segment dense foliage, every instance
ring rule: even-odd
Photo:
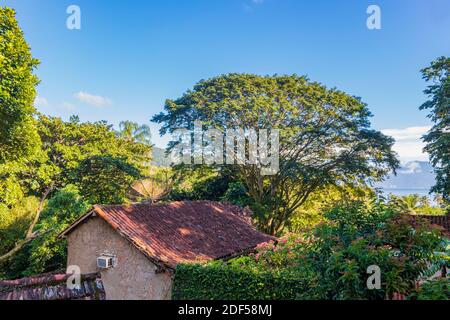
[[[148,126],[143,126],[127,121],[122,122],[118,132],[105,122],[82,123],[76,115],[68,121],[36,113],[33,103],[36,97],[37,78],[33,73],[38,61],[32,58],[30,51],[16,20],[14,10],[0,7],[0,262],[3,274],[15,276],[37,273],[59,268],[64,265],[65,244],[55,238],[59,232],[94,203],[113,204],[126,202],[128,190],[133,182],[145,175],[151,158],[150,131]]]
[[[24,38],[23,33],[18,24],[15,18],[15,13],[12,9],[0,7],[0,176],[2,173],[2,163],[6,161],[16,161],[33,154],[39,145],[39,140],[33,117],[35,110],[33,105],[36,95],[35,86],[39,83],[34,71],[39,62],[33,58],[30,52],[30,48]]]
[[[73,117],[66,122],[60,119],[41,115],[39,119],[39,133],[44,146],[45,160],[38,163],[37,178],[41,178],[42,185],[46,186],[52,183],[58,188],[68,184],[86,183],[82,175],[106,174],[107,178],[114,179],[119,172],[112,167],[119,170],[126,169],[127,173],[136,176],[136,172],[131,172],[130,165],[137,170],[143,170],[146,163],[150,161],[150,147],[130,139],[117,137],[116,132],[105,122],[92,123],[88,122],[81,123],[77,117]],[[43,171],[45,176],[39,175]]]
[[[16,255],[13,260],[9,261],[2,266],[4,277],[9,278],[15,278],[64,269],[65,267],[67,250],[65,241],[58,238],[59,234],[73,222],[88,210],[90,206],[87,202],[82,199],[79,192],[75,186],[69,185],[56,193],[48,202],[42,213],[40,221],[36,226],[36,230],[40,232],[41,236],[36,238],[31,241],[20,251]]]
[[[33,155],[21,162],[9,162],[8,184],[15,187],[4,190],[12,199],[8,202],[3,200],[4,214],[14,215],[13,207],[18,205],[23,197],[33,195],[41,198],[41,204],[34,214],[35,218],[28,231],[24,241],[27,242],[39,234],[35,224],[39,222],[39,215],[46,199],[54,196],[61,189],[68,185],[74,185],[81,190],[80,197],[92,204],[98,203],[107,204],[119,204],[127,201],[127,192],[134,181],[145,174],[145,166],[150,162],[150,146],[128,139],[118,137],[113,129],[104,122],[90,123],[81,123],[76,116],[65,122],[60,119],[40,115],[37,121],[38,133],[43,146]],[[8,252],[0,251],[0,257]],[[15,238],[17,242],[22,237]],[[11,194],[11,190],[18,190]],[[7,255],[5,259],[11,258]]]
[[[111,156],[95,156],[84,159],[79,165],[77,169],[77,181],[84,198],[86,198],[90,203],[101,204],[121,204],[125,202],[127,198],[127,192],[133,182],[138,179],[141,175],[140,171],[135,167],[122,158],[115,158]]]
[[[206,266],[194,265],[179,265],[176,270],[176,274],[172,298],[178,300],[267,300],[271,299],[278,300],[286,300],[298,298],[309,298],[306,294],[309,287],[308,279],[300,279],[286,272],[286,274],[276,274],[269,272],[256,272],[243,268],[239,265],[219,263],[213,263]]]
[[[398,164],[395,155],[392,151],[393,139],[371,129],[369,119],[370,113],[366,105],[357,98],[335,89],[329,89],[319,83],[310,81],[305,77],[293,76],[260,76],[244,74],[230,74],[199,82],[178,100],[167,100],[164,112],[154,117],[154,121],[162,124],[161,134],[171,133],[180,128],[192,129],[195,121],[201,121],[205,127],[218,129],[223,131],[227,128],[240,128],[245,130],[276,129],[280,130],[279,171],[273,175],[262,175],[261,165],[248,163],[236,166],[238,177],[245,185],[254,203],[252,208],[257,215],[260,229],[270,234],[280,234],[295,211],[305,203],[311,193],[323,185],[332,184],[343,184],[364,185],[367,181],[383,177],[387,171],[395,169]],[[224,153],[233,146],[224,146]],[[178,141],[172,141],[171,146],[178,145]]]
[[[261,247],[248,256],[200,265],[181,265],[177,267],[173,294],[175,299],[390,299],[394,293],[408,294],[411,299],[448,299],[448,280],[427,281],[417,290],[415,284],[449,264],[449,246],[428,223],[410,215],[442,213],[445,206],[433,207],[425,198],[417,196],[391,197],[387,203],[366,201],[375,193],[369,186],[371,182],[380,179],[399,164],[391,148],[394,140],[370,128],[370,113],[366,105],[358,98],[298,76],[259,76],[244,74],[229,74],[200,82],[179,99],[166,101],[165,112],[154,117],[154,121],[163,125],[161,133],[169,133],[179,128],[191,129],[195,120],[200,120],[207,128],[280,129],[280,169],[275,175],[262,175],[261,165],[211,166],[180,166],[162,169],[151,166],[151,136],[149,126],[122,120],[117,131],[105,122],[83,122],[75,115],[68,121],[36,113],[34,105],[38,80],[34,72],[38,62],[32,55],[11,9],[0,7],[0,278],[16,278],[63,269],[66,261],[66,242],[57,236],[95,203],[118,204],[130,201],[205,200],[225,201],[253,209],[258,227],[267,233],[279,235],[289,232],[297,232]],[[438,179],[434,191],[441,193],[444,200],[449,200],[449,59],[442,56],[422,71],[424,79],[432,83],[425,92],[431,98],[421,108],[429,110],[434,126],[425,138]],[[369,290],[366,285],[369,265],[378,265],[383,273],[381,290]],[[163,151],[156,149],[157,163],[168,164]]]
[[[375,192],[371,188],[367,187],[356,188],[349,186],[343,186],[325,185],[310,195],[310,196],[303,206],[296,210],[287,225],[286,232],[292,232],[297,233],[309,230],[325,220],[324,213],[333,208],[340,205],[350,204],[355,201],[369,201],[375,196]]]
[[[389,199],[389,203],[400,211],[407,214],[418,215],[445,215],[447,211],[447,207],[444,203],[440,204],[433,205],[430,203],[430,199],[426,196],[421,196],[417,194],[409,194],[411,195],[401,196],[390,195]]]
[[[220,170],[204,165],[199,165],[191,168],[186,166],[175,166],[173,172],[175,182],[170,197],[173,200],[201,200],[222,201],[225,194],[232,183],[236,183],[237,181],[232,172],[226,168]]]
[[[427,222],[398,212],[383,203],[374,203],[367,205],[355,203],[348,206],[335,208],[326,214],[327,220],[316,227],[311,233],[294,234],[281,239],[278,243],[270,243],[259,247],[256,253],[246,257],[237,258],[226,262],[217,262],[204,266],[184,266],[177,270],[175,281],[176,298],[185,299],[218,299],[214,292],[228,293],[227,298],[235,299],[265,295],[266,297],[279,296],[278,291],[272,287],[272,279],[276,278],[282,286],[286,285],[288,294],[282,297],[290,299],[380,299],[391,298],[394,293],[410,294],[416,290],[415,282],[425,275],[429,267],[441,259],[436,253],[444,250],[444,244],[438,230],[433,229]],[[377,265],[381,270],[381,290],[370,290],[367,286],[368,273],[367,268],[372,265]],[[298,279],[298,286],[290,287],[292,279]],[[181,274],[181,279],[177,279],[179,269]]]
[[[26,42],[15,18],[15,13],[12,9],[0,7],[0,206],[4,216],[6,208],[17,207],[26,194],[16,176],[23,168],[26,168],[25,159],[35,153],[40,144],[34,117],[35,110],[33,105],[36,94],[35,87],[38,81],[34,71],[39,62],[33,58],[30,52],[30,48]]]
[[[429,117],[435,124],[423,139],[427,143],[425,151],[430,154],[431,162],[435,169],[437,182],[432,191],[442,194],[446,201],[450,202],[450,57],[441,57],[432,62],[430,66],[422,70],[423,77],[426,81],[431,83],[424,92],[430,98],[420,107],[430,111]]]
[[[31,222],[34,213],[37,209],[40,201],[34,197],[27,197],[21,199],[18,203],[11,208],[9,208],[3,204],[0,204],[0,253],[7,252],[14,247],[15,243],[25,234],[27,229]]]
[[[425,283],[418,288],[417,292],[414,293],[408,298],[416,300],[450,300],[450,279],[446,278],[439,278],[441,279],[436,279]]]

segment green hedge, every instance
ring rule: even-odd
[[[224,263],[207,265],[179,265],[176,270],[172,298],[176,300],[266,300],[273,299],[282,300],[305,299],[311,298],[307,294],[309,286],[307,282],[294,278],[288,274],[275,275],[270,273],[256,273],[251,271],[230,266]]]

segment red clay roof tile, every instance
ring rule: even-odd
[[[8,280],[0,281],[0,300],[104,300],[105,294],[102,282],[99,274],[82,275],[81,282],[79,289],[68,289],[66,282],[71,274],[47,274],[14,280]]]
[[[148,257],[162,263],[168,267],[173,268],[180,263],[202,262],[221,258],[240,253],[253,248],[259,244],[275,239],[254,229],[249,222],[249,218],[243,210],[237,206],[208,201],[184,201],[165,204],[140,204],[117,206],[94,206],[94,211],[117,231]],[[73,229],[69,228],[66,233]]]

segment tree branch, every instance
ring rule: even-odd
[[[39,220],[41,212],[42,212],[44,203],[49,194],[53,189],[54,184],[52,183],[46,190],[42,196],[35,216],[32,222],[27,231],[25,239],[21,240],[16,243],[15,247],[5,254],[0,257],[0,264],[8,260],[12,257],[18,252],[28,243],[33,240],[41,234],[32,231],[36,225]]]

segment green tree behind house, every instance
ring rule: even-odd
[[[276,235],[281,233],[292,216],[307,200],[314,191],[325,185],[341,185],[364,186],[368,181],[380,179],[389,171],[393,170],[399,165],[395,154],[392,150],[393,139],[370,128],[370,113],[366,105],[359,99],[336,89],[329,89],[319,83],[309,81],[306,77],[292,76],[260,76],[245,74],[230,74],[199,82],[179,99],[166,101],[164,112],[155,116],[152,121],[162,124],[161,134],[172,133],[179,128],[192,129],[195,120],[200,120],[207,128],[215,128],[223,131],[227,128],[258,129],[280,129],[280,166],[277,174],[270,176],[262,176],[258,165],[236,165],[237,178],[243,181],[254,204],[252,209],[258,216],[259,229],[268,233]],[[178,142],[172,141],[172,147]]]
[[[430,131],[425,135],[423,139],[426,144],[425,150],[430,156],[431,162],[435,169],[436,175],[436,184],[431,191],[442,195],[445,201],[450,202],[450,58],[446,57],[440,57],[431,63],[430,67],[424,68],[421,72],[425,81],[430,82],[430,84],[424,92],[430,98],[419,108],[422,110],[429,110],[429,118],[435,123]]]

